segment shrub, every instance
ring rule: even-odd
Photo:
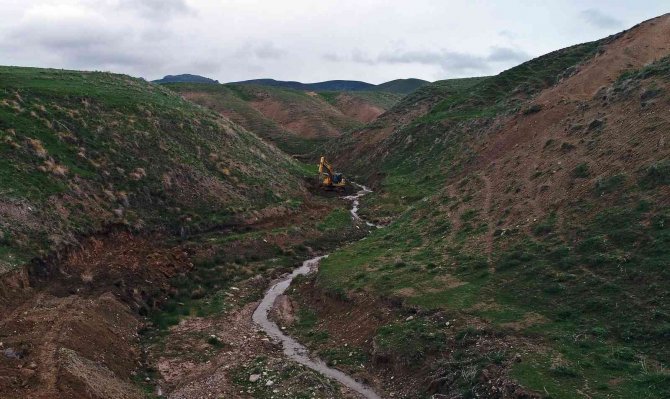
[[[568,377],[572,378],[577,377],[580,375],[577,371],[570,367],[565,365],[557,365],[559,366],[552,367],[550,370],[552,373],[560,377]]]
[[[595,186],[595,190],[597,195],[601,195],[614,192],[622,187],[626,179],[626,176],[622,174],[618,174],[605,178],[601,178],[596,181]]]
[[[573,169],[572,176],[575,178],[588,178],[590,174],[589,167],[587,163],[580,163]]]
[[[526,115],[528,115],[536,113],[542,110],[542,108],[543,108],[541,104],[534,104],[523,110],[523,114]]]
[[[556,221],[557,217],[555,213],[556,212],[552,212],[547,219],[537,224],[533,228],[533,233],[537,236],[542,236],[551,233],[554,228]]]
[[[207,343],[215,347],[219,347],[223,346],[221,340],[220,342],[219,338],[214,335],[210,335],[207,340]]]
[[[644,189],[651,189],[663,185],[670,185],[670,160],[663,160],[648,167],[639,182],[639,186]]]

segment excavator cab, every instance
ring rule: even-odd
[[[346,186],[346,180],[341,173],[336,173],[333,169],[332,165],[327,162],[323,155],[320,160],[319,167],[319,181],[320,185],[323,189],[330,190],[344,191]]]

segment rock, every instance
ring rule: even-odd
[[[37,368],[37,364],[34,362],[32,362],[28,364],[27,367],[28,368],[32,370],[35,370]]]
[[[3,350],[3,352],[2,352],[5,357],[12,359],[17,359],[21,357],[19,352],[15,351],[14,349],[10,347]]]
[[[265,385],[267,386],[271,386],[275,383],[271,380],[268,380]]]
[[[406,321],[410,321],[414,319],[414,316],[410,316],[406,318]]]
[[[259,374],[251,374],[249,377],[249,382],[257,382],[261,377],[261,375]]]

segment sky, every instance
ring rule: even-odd
[[[0,65],[30,66],[118,72],[153,80],[168,74],[193,73],[226,82],[260,78],[312,82],[336,79],[359,80],[375,83],[411,77],[433,81],[442,79],[495,74],[532,58],[563,47],[601,38],[631,27],[638,23],[670,11],[668,0],[497,0],[112,0],[0,0],[3,21],[0,25]]]

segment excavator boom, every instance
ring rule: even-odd
[[[320,186],[325,189],[331,190],[335,189],[340,190],[344,190],[346,185],[346,180],[340,173],[336,173],[330,163],[328,163],[324,156],[321,156],[319,166],[319,176]]]

